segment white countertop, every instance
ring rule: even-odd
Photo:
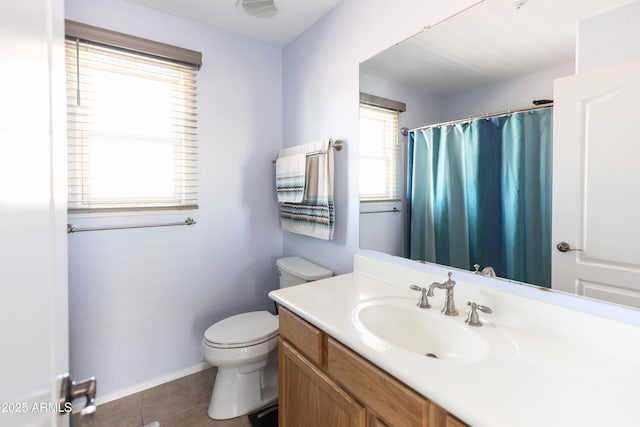
[[[509,337],[510,346],[493,348],[486,357],[475,361],[432,359],[372,338],[353,321],[353,309],[361,302],[386,297],[409,298],[417,303],[418,293],[407,288],[412,284],[426,285],[434,281],[443,282],[446,277],[356,255],[354,272],[311,283],[273,291],[269,294],[272,299],[324,331],[426,397],[474,427],[581,426],[636,426],[640,425],[640,340],[640,328],[615,321],[459,281],[453,291],[460,316],[451,319],[463,325],[468,313],[467,300],[493,308],[493,314],[480,314],[485,327],[473,328],[473,333],[487,337],[499,331]],[[445,292],[436,288],[436,295],[430,299],[432,311],[440,315]]]

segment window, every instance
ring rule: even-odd
[[[402,171],[403,167],[401,146],[398,141],[398,127],[399,111],[405,111],[404,104],[361,93],[360,119],[360,200],[364,202],[369,201],[385,201],[400,200],[403,182]],[[391,102],[392,109],[387,108]]]
[[[196,61],[176,59],[173,51],[182,49],[67,21],[66,61],[67,77],[69,212],[126,211],[197,208],[196,95],[196,75],[199,65],[199,53],[191,51],[184,52],[195,54]]]

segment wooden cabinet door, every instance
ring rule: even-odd
[[[450,414],[442,408],[430,401],[429,416],[429,427],[469,427],[469,426]]]
[[[365,427],[366,415],[365,409],[317,367],[304,357],[292,346],[286,340],[280,340],[279,345],[280,398],[279,407],[279,427]]]
[[[367,427],[388,427],[383,421],[371,414],[370,414],[368,418],[368,422]]]

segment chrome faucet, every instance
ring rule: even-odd
[[[480,271],[480,265],[478,264],[474,264],[475,274],[483,275],[489,277],[496,277],[496,274],[494,270],[490,265],[486,267]]]
[[[450,271],[448,274],[448,278],[444,283],[433,282],[429,287],[427,295],[430,297],[434,297],[434,288],[445,289],[446,291],[446,295],[443,310],[442,308],[442,313],[449,316],[457,316],[458,312],[455,307],[455,305],[453,293],[453,289],[456,283],[456,282],[451,279],[452,274]]]

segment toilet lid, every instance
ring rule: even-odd
[[[269,340],[278,334],[278,317],[266,311],[256,311],[236,315],[226,318],[216,323],[208,328],[205,333],[205,340],[215,346],[225,346],[229,347],[238,346],[247,346],[257,344]]]

